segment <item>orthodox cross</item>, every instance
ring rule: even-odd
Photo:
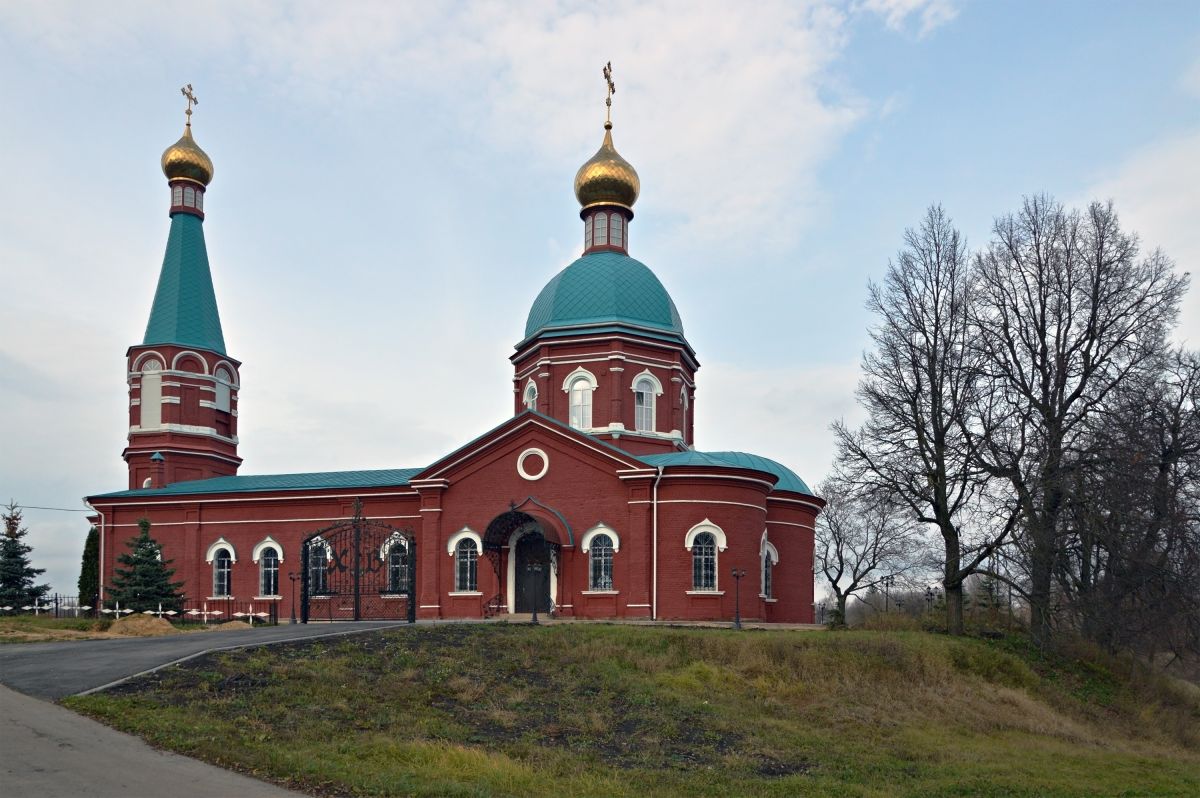
[[[611,115],[612,97],[615,92],[615,84],[612,78],[611,60],[602,68],[603,76],[607,84],[606,113],[606,123],[611,126]]]
[[[188,83],[185,87],[181,88],[181,93],[187,100],[187,108],[185,112],[187,116],[187,126],[190,126],[190,118],[192,114],[192,105],[198,105],[198,100],[194,94],[192,84]]]

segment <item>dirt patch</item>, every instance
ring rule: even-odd
[[[110,633],[121,636],[134,636],[145,637],[171,635],[180,633],[171,623],[163,618],[141,614],[134,614],[116,621],[110,627]]]

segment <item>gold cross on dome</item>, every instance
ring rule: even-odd
[[[187,125],[190,126],[190,117],[192,114],[192,105],[198,105],[198,100],[194,94],[192,84],[189,83],[180,90],[182,95],[187,99],[187,108],[185,112],[187,116]]]
[[[606,122],[611,123],[611,115],[612,97],[615,92],[615,84],[612,78],[611,60],[602,68],[603,76],[607,84],[608,91],[606,101]]]

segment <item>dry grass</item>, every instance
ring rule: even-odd
[[[745,632],[568,625],[545,628],[455,625],[412,629],[231,653],[193,662],[106,695],[71,700],[71,704],[161,745],[326,795],[1004,795],[1047,796],[1200,794],[1200,744],[1183,729],[1200,721],[1200,700],[1168,681],[1126,679],[1099,660],[1043,656],[1018,639],[988,642],[914,633]]]

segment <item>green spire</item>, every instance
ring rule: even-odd
[[[207,255],[201,218],[189,213],[174,213],[165,255],[143,344],[170,344],[185,345],[225,354],[223,335]]]

